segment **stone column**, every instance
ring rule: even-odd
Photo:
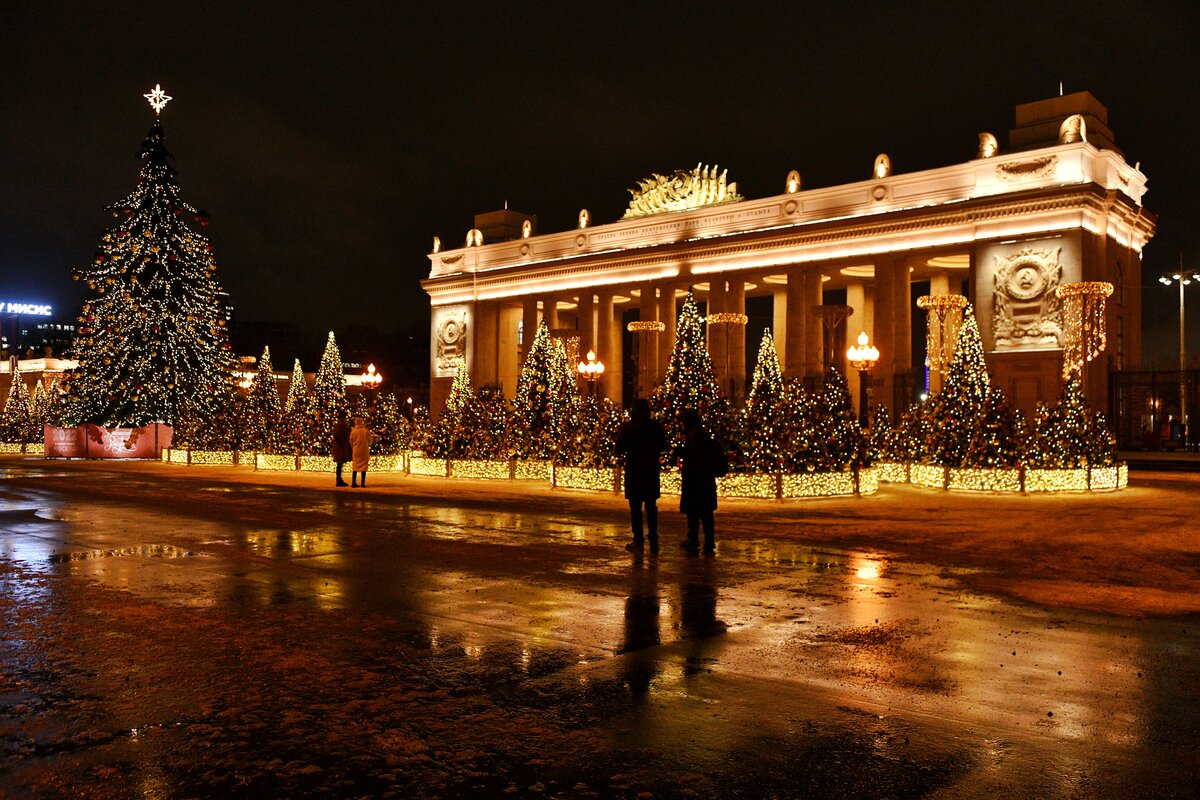
[[[601,380],[604,396],[613,401],[620,402],[622,379],[621,371],[622,361],[619,328],[619,315],[615,320],[613,297],[610,292],[598,296],[596,319],[597,340],[595,347],[598,359],[605,364],[605,372]]]
[[[805,323],[805,377],[819,384],[823,381],[825,366],[823,355],[823,328],[821,320],[812,314],[812,308],[823,305],[823,282],[821,272],[811,269],[805,271],[803,288],[805,300],[804,306],[801,312]]]
[[[559,320],[557,304],[557,298],[552,296],[547,295],[542,297],[542,317],[548,328],[552,331],[559,327]]]
[[[708,340],[708,350],[714,366],[715,377],[722,391],[727,391],[729,370],[726,361],[726,325],[706,325]],[[724,276],[718,277],[714,276],[710,281],[709,298],[707,308],[707,315],[726,311],[726,284]]]
[[[590,290],[580,293],[577,302],[577,333],[580,338],[580,360],[585,359],[588,351],[597,349],[596,341],[595,297]]]
[[[497,304],[491,302],[477,302],[474,309],[474,350],[471,361],[471,378],[473,387],[478,387],[497,384],[499,379],[498,370],[499,324]]]
[[[728,324],[727,330],[730,367],[732,378],[732,400],[739,402],[745,397],[746,371],[746,357],[745,348],[746,326],[741,324]],[[727,310],[733,313],[745,314],[745,281],[739,276],[729,281],[726,298]]]
[[[785,342],[781,356],[785,377],[789,379],[803,379],[807,373],[807,346],[806,337],[810,313],[808,309],[809,303],[805,293],[807,272],[794,268],[788,274],[785,292],[785,310],[787,322],[784,331]]]
[[[537,298],[527,297],[522,300],[522,342],[520,356],[522,361],[529,351],[537,331],[539,316]]]
[[[772,318],[772,335],[775,345],[775,349],[781,365],[785,370],[785,378],[788,374],[786,370],[787,328],[787,296],[786,289],[775,289],[772,294],[773,303]]]
[[[658,335],[658,366],[656,382],[661,383],[665,378],[674,347],[676,328],[676,302],[674,286],[667,284],[659,285],[658,312],[658,318],[664,325],[664,330]]]
[[[894,417],[909,404],[908,394],[900,395],[899,390],[907,385],[911,377],[911,297],[911,284],[906,259],[898,256],[877,257],[875,266],[874,338],[881,355],[876,367],[877,390],[874,401],[887,407]]]
[[[653,390],[658,361],[658,335],[652,332],[641,332],[636,335],[638,351],[637,355],[638,375],[638,397],[649,398]],[[639,321],[657,321],[657,299],[655,289],[651,284],[644,284],[640,287],[639,306]]]

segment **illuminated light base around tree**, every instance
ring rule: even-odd
[[[747,325],[749,319],[747,315],[735,312],[718,312],[707,315],[707,322],[711,324]]]
[[[1128,465],[1122,462],[1115,465],[1056,469],[1024,468],[1003,468],[997,469],[944,467],[939,465],[888,463],[877,462],[873,467],[881,481],[887,483],[909,483],[915,486],[956,491],[1015,493],[1094,492],[1119,490],[1128,487]]]
[[[627,330],[630,332],[638,333],[653,332],[657,333],[665,331],[665,322],[653,321],[633,321],[627,324]]]

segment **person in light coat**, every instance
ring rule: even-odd
[[[353,421],[354,426],[350,433],[350,442],[352,457],[352,487],[357,488],[360,484],[359,476],[361,473],[361,485],[365,487],[366,476],[369,464],[370,454],[370,446],[374,438],[362,417],[355,417]]]

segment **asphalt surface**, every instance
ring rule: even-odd
[[[1087,527],[1086,508],[1142,514],[1166,504],[1184,528],[1196,486],[1170,479],[1117,496],[1069,500],[952,498],[905,488],[858,500],[726,505],[717,512],[719,549],[716,558],[689,557],[678,548],[680,517],[663,499],[664,546],[659,556],[627,554],[627,518],[620,499],[539,488],[427,479],[374,478],[371,490],[333,490],[322,476],[258,476],[229,470],[4,460],[0,462],[0,797],[36,797],[795,798],[1163,798],[1200,796],[1200,620],[1194,614],[1092,612],[1086,596],[1035,603],[1034,578],[1083,584],[1073,572],[1098,562],[1141,603],[1167,563],[1191,571],[1194,557],[1118,540],[1056,570],[1054,526],[1019,522],[1025,537],[1051,536],[1026,563],[998,549],[1017,514]],[[960,520],[948,512],[923,540],[910,529],[940,508],[966,508]],[[1111,584],[1096,584],[1097,608],[1111,603]],[[1120,574],[1132,551],[1150,566]]]

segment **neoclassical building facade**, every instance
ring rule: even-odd
[[[867,179],[832,187],[804,188],[799,173],[781,174],[781,194],[744,199],[722,171],[703,166],[641,181],[622,220],[596,225],[585,209],[573,230],[539,234],[534,217],[506,210],[478,216],[464,247],[443,248],[436,239],[424,288],[431,300],[431,407],[443,406],[458,358],[466,358],[474,385],[500,385],[512,396],[523,356],[540,319],[581,354],[593,350],[608,367],[597,388],[613,400],[648,394],[667,369],[679,305],[690,290],[709,317],[709,348],[719,377],[736,396],[747,381],[746,306],[769,304],[773,337],[786,376],[817,382],[830,362],[844,369],[845,343],[865,331],[881,355],[871,374],[872,401],[897,411],[929,388],[937,389],[945,353],[927,353],[926,312],[917,306],[918,295],[966,295],[977,316],[992,380],[1026,411],[1058,393],[1071,319],[1055,289],[1083,281],[1113,284],[1103,312],[1108,336],[1103,353],[1085,366],[1087,392],[1094,407],[1106,408],[1108,372],[1138,367],[1141,353],[1141,253],[1155,230],[1155,218],[1142,207],[1147,177],[1116,146],[1104,106],[1086,91],[1018,106],[1007,149],[992,134],[980,134],[976,158],[958,164],[912,173],[893,173],[887,155],[878,155]],[[860,375],[848,368],[847,379],[856,398]]]

